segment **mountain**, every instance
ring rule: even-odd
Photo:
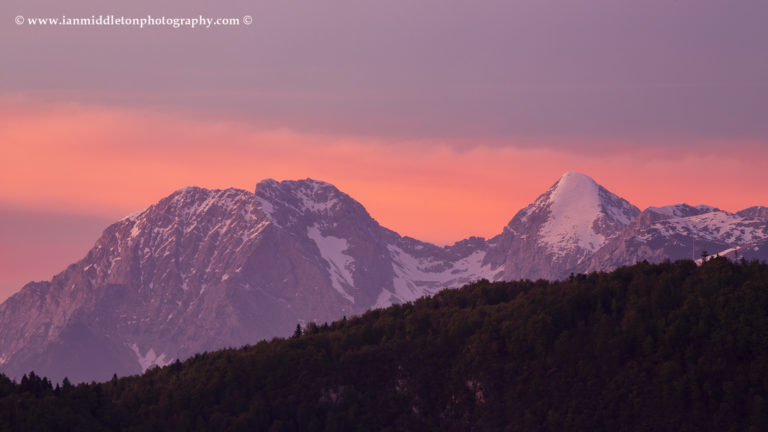
[[[371,308],[410,301],[448,287],[457,287],[476,279],[495,276],[491,266],[482,264],[487,246],[482,238],[472,238],[444,248],[407,238],[381,227],[358,202],[329,184],[308,179],[300,181],[261,181],[253,193],[238,189],[210,190],[193,187],[183,188],[163,200],[108,227],[87,256],[47,282],[30,283],[0,306],[0,369],[15,378],[33,369],[59,380],[66,376],[75,381],[109,378],[113,373],[132,374],[199,352],[287,335],[300,323],[332,321],[346,315],[359,314]]]
[[[303,181],[286,181],[279,183],[272,180],[263,181],[257,185],[255,195],[263,207],[271,223],[294,238],[309,239],[314,248],[307,253],[314,254],[321,267],[326,267],[331,286],[350,303],[349,312],[358,313],[373,307],[380,307],[414,300],[422,296],[434,293],[447,286],[456,287],[480,278],[493,278],[496,272],[492,266],[483,264],[487,247],[483,238],[473,237],[447,247],[439,247],[404,236],[382,227],[372,219],[361,205],[329,184],[308,179]],[[318,321],[315,317],[299,321]]]
[[[664,260],[699,259],[702,253],[709,255],[723,254],[733,258],[741,257],[749,259],[765,259],[764,241],[768,240],[768,219],[754,217],[760,215],[760,210],[754,207],[738,213],[731,213],[709,206],[690,206],[682,203],[674,206],[648,208],[641,214],[618,236],[608,242],[585,262],[576,267],[577,272],[607,270],[645,260],[652,262],[660,262]]]
[[[754,206],[740,211],[735,214],[746,218],[757,219],[768,220],[768,207],[760,206]]]
[[[109,226],[86,256],[46,282],[30,282],[0,306],[0,371],[14,378],[33,370],[59,381],[66,376],[73,381],[105,380],[114,374],[133,374],[205,351],[251,343],[292,333],[297,324],[320,323],[360,314],[370,309],[405,303],[477,280],[562,279],[572,273],[613,268],[633,262],[698,257],[699,250],[764,259],[768,250],[768,220],[765,207],[752,207],[733,215],[713,207],[678,205],[640,210],[582,174],[568,172],[528,207],[517,213],[499,235],[487,240],[476,236],[442,247],[397,234],[376,222],[360,203],[330,184],[310,179],[292,181],[261,180],[253,192],[238,189],[212,190],[189,186]]]
[[[501,264],[505,270],[501,278],[508,280],[545,278],[550,279],[562,278],[619,234],[641,212],[636,207],[605,189],[588,176],[570,171],[564,175],[533,203],[517,213],[504,229],[503,233],[492,241],[491,253],[493,262]]]

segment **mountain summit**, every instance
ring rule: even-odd
[[[271,179],[264,180],[258,183],[255,190],[256,199],[264,206],[270,219],[274,222],[280,221],[287,225],[292,225],[296,223],[310,224],[314,221],[330,218],[350,219],[354,218],[370,220],[370,216],[362,205],[332,185],[328,183],[307,178],[303,180],[278,182]],[[338,223],[344,220],[334,220]]]
[[[188,186],[108,227],[86,256],[46,282],[29,283],[0,306],[0,371],[16,378],[32,370],[56,380],[88,381],[135,373],[204,351],[246,344],[292,333],[297,323],[325,322],[395,303],[402,303],[477,280],[564,278],[571,272],[611,268],[643,259],[651,261],[692,256],[691,243],[711,252],[768,259],[768,221],[764,207],[753,207],[733,215],[713,207],[680,205],[639,210],[583,174],[568,172],[526,208],[517,213],[499,235],[489,240],[473,237],[443,248],[401,235],[379,225],[358,202],[329,183],[309,179],[293,181],[264,180],[251,192],[238,189],[212,190]]]
[[[569,171],[530,205],[518,212],[505,228],[494,251],[497,261],[503,259],[506,279],[535,278],[559,278],[600,248],[609,240],[617,236],[641,211],[609,191],[584,174]]]
[[[625,200],[613,194],[585,175],[573,172],[568,172],[532,205],[525,210],[523,220],[534,214],[542,215],[546,214],[545,221],[539,228],[539,241],[551,253],[561,255],[576,251],[593,252],[603,246],[607,240],[614,236],[641,212]]]

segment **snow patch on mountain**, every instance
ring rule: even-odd
[[[317,246],[323,259],[327,262],[333,288],[346,299],[353,303],[355,302],[354,297],[347,293],[346,288],[353,286],[354,282],[352,273],[354,269],[354,258],[345,253],[349,247],[347,240],[332,236],[324,236],[316,224],[307,228],[307,235]]]
[[[256,187],[255,194],[263,209],[268,215],[272,221],[279,221],[285,226],[289,226],[303,216],[330,216],[342,208],[348,197],[337,189],[331,184],[311,179],[293,181],[289,180],[279,182],[269,179],[261,182]],[[283,213],[287,211],[290,217]]]
[[[259,196],[255,196],[255,200],[259,203],[262,211],[267,217],[270,222],[279,227],[280,227],[276,219],[274,214],[275,210],[274,206],[270,202]]]
[[[129,240],[130,239],[132,239],[138,236],[139,235],[141,231],[138,225],[139,225],[139,223],[135,223],[130,232]]]
[[[335,207],[339,205],[339,199],[330,194],[328,188],[332,187],[326,183],[308,179],[302,185],[303,187],[299,188],[296,195],[301,202],[301,209],[310,211],[316,213],[327,213]]]
[[[696,259],[695,262],[698,266],[705,262],[718,257],[734,257],[739,251],[743,249],[743,246],[737,246],[726,249],[722,250],[714,254],[709,255],[703,258]],[[758,248],[753,249],[758,251]]]
[[[605,211],[607,212],[608,216],[620,223],[621,225],[626,226],[633,220],[634,216],[631,216],[636,212],[633,206],[627,202],[622,200],[620,208],[611,206],[604,207]]]
[[[438,291],[445,288],[456,288],[469,282],[482,279],[496,280],[499,273],[498,269],[493,269],[490,263],[483,264],[486,252],[482,251],[476,251],[453,263],[450,263],[430,257],[417,257],[410,254],[398,246],[387,245],[393,261],[393,268],[395,275],[393,282],[394,293],[386,290],[380,294],[374,307],[385,307],[391,304],[391,297],[403,302],[412,301],[420,297],[433,294]]]
[[[265,220],[261,222],[250,227],[247,231],[243,233],[243,240],[256,238],[268,225],[273,222]]]
[[[134,352],[141,367],[142,373],[154,365],[160,367],[165,366],[171,363],[171,360],[166,358],[165,354],[157,355],[152,347],[143,355],[140,352],[140,350],[137,344],[134,343],[129,346]]]
[[[677,234],[682,234],[706,240],[737,244],[747,243],[768,238],[768,233],[764,224],[758,221],[746,219],[734,214],[722,211],[714,211],[698,215],[681,218],[674,218],[658,222],[652,226],[663,236],[668,237]]]

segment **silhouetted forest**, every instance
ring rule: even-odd
[[[716,258],[698,268],[691,260],[653,265],[643,263],[606,273],[576,275],[564,281],[479,282],[407,304],[371,311],[359,317],[297,329],[293,337],[205,354],[136,376],[89,384],[54,384],[32,372],[17,384],[0,376],[0,430],[91,430],[168,431],[221,430],[251,431],[436,430],[456,431],[479,430],[581,430],[768,431],[768,265],[751,262],[736,263]]]

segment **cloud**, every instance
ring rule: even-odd
[[[739,206],[766,203],[765,192],[750,186],[759,184],[768,151],[757,142],[723,141],[704,146],[709,150],[680,152],[673,148],[637,148],[622,142],[602,142],[624,150],[604,153],[580,151],[594,144],[573,142],[569,151],[541,140],[537,146],[496,146],[475,142],[471,146],[445,139],[408,139],[301,133],[287,129],[263,130],[240,122],[208,121],[181,113],[142,111],[89,106],[45,104],[39,108],[17,103],[18,110],[5,106],[0,124],[1,160],[0,183],[9,186],[0,190],[0,202],[31,208],[64,209],[116,217],[144,207],[188,184],[216,188],[237,187],[250,190],[263,178],[287,179],[311,177],[330,181],[362,202],[383,224],[410,235],[447,243],[471,234],[493,235],[518,211],[569,169],[585,172],[610,189],[640,206],[694,200],[737,210]],[[750,149],[740,153],[733,148]]]
[[[619,147],[601,143],[622,141],[626,146],[647,147],[673,146],[682,151],[712,140],[768,142],[768,56],[768,34],[764,22],[768,6],[761,2],[725,2],[721,0],[586,1],[559,3],[537,0],[471,2],[442,0],[367,2],[332,0],[316,3],[289,1],[258,3],[237,0],[224,5],[176,0],[158,4],[144,0],[111,5],[110,13],[132,15],[156,14],[238,16],[248,13],[256,17],[253,25],[227,29],[195,30],[2,26],[2,39],[14,42],[0,45],[2,92],[38,92],[53,100],[116,106],[123,109],[189,111],[208,119],[243,122],[268,130],[287,128],[298,133],[450,140],[451,144],[518,146],[547,139],[548,145],[576,151],[611,151]],[[2,5],[9,15],[87,15],[104,13],[103,1],[79,0],[57,5],[9,0]]]

